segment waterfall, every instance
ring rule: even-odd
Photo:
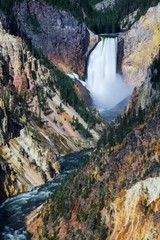
[[[101,108],[110,109],[113,107],[126,97],[131,94],[131,89],[124,81],[121,75],[117,74],[117,44],[117,38],[111,38],[102,38],[90,55],[89,60],[87,76],[86,87],[89,91],[94,103],[97,108]]]

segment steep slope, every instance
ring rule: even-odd
[[[158,115],[158,119],[154,119],[153,125],[138,126],[127,138],[121,146],[115,146],[112,150],[110,156],[106,152],[106,148],[100,149],[91,157],[90,164],[87,168],[74,179],[73,186],[69,183],[70,189],[66,186],[59,191],[42,211],[42,215],[38,218],[44,219],[43,226],[44,226],[42,236],[49,237],[54,233],[60,239],[73,239],[76,235],[78,240],[83,238],[92,239],[141,239],[151,235],[151,240],[155,234],[155,239],[158,239],[159,223],[157,219],[159,215],[159,196],[160,192],[159,183],[159,159],[160,155],[158,142],[159,138],[160,125]],[[59,202],[59,197],[64,200],[64,207],[62,211],[62,206]],[[33,222],[29,227],[29,230],[33,228],[36,229]],[[35,230],[33,239],[36,239],[37,233]],[[155,133],[153,136],[152,129]]]
[[[42,4],[37,1],[23,1],[14,8],[14,9],[19,30],[23,33],[30,39],[32,43],[36,48],[41,50],[58,68],[66,73],[70,74],[74,73],[78,74],[83,79],[85,74],[85,69],[86,55],[90,46],[90,35],[88,30],[85,24],[80,24],[70,13],[63,10],[58,10],[58,9],[46,4]]]
[[[0,169],[0,200],[4,200],[7,196],[12,196],[20,192],[26,191],[54,179],[60,172],[60,167],[57,156],[94,146],[99,137],[97,131],[99,129],[104,130],[95,114],[87,108],[83,100],[78,97],[79,88],[77,84],[56,69],[52,62],[60,69],[69,74],[75,72],[83,77],[86,54],[91,43],[95,44],[97,38],[93,34],[93,42],[85,25],[79,24],[69,13],[38,2],[28,0],[21,3],[14,8],[17,14],[18,36],[14,35],[6,18],[2,14],[0,29]],[[44,207],[37,211],[33,219],[29,219],[28,229],[33,235],[33,239],[45,238],[78,239],[125,239],[158,238],[159,232],[159,183],[160,153],[159,149],[160,115],[160,87],[159,78],[160,74],[159,59],[159,5],[147,13],[146,28],[143,28],[144,17],[125,35],[121,35],[124,40],[124,49],[123,72],[129,80],[136,74],[136,79],[132,78],[134,86],[144,80],[143,86],[135,89],[133,95],[124,115],[119,117],[113,125],[109,126],[100,139],[97,148],[90,157],[89,163],[84,170],[75,176],[56,192]],[[140,43],[140,54],[135,54],[136,50],[134,46],[132,37],[139,33],[139,28],[145,29],[143,33],[145,37],[137,38]],[[148,43],[151,51],[145,55],[145,38],[148,38]],[[141,55],[146,59],[141,71],[139,67],[142,60]],[[130,71],[130,64],[135,67]],[[50,18],[50,22],[46,16],[46,12]],[[56,26],[53,24],[56,17]],[[157,17],[153,19],[153,13]],[[134,27],[138,26],[135,32]],[[78,34],[78,38],[73,40]],[[132,60],[132,50],[134,58]]]
[[[140,18],[140,20],[135,23],[128,32],[120,34],[122,37],[124,43],[123,48],[124,50],[122,64],[122,71],[126,79],[134,86],[140,85],[145,80],[148,73],[147,70],[153,61],[155,57],[159,54],[160,46],[159,47],[160,39],[160,30],[159,26],[160,24],[160,3],[156,7],[150,8],[146,14]]]
[[[158,239],[160,224],[159,218],[160,210],[159,206],[160,196],[159,176],[160,172],[160,79],[160,58],[158,54],[156,59],[148,70],[149,74],[141,87],[135,89],[127,110],[124,115],[118,118],[113,125],[110,126],[99,142],[98,146],[90,157],[89,164],[78,175],[71,179],[55,193],[46,205],[34,216],[34,220],[29,223],[28,229],[33,235],[32,239],[36,239],[40,236],[45,239],[52,237],[56,239],[140,239]]]
[[[1,195],[0,200],[4,200],[7,196],[11,196],[21,192],[30,190],[34,187],[43,184],[47,181],[54,179],[56,175],[60,173],[60,167],[57,158],[60,154],[64,154],[93,146],[99,137],[96,131],[90,128],[100,122],[93,112],[91,112],[83,101],[76,92],[76,83],[57,70],[42,53],[38,52],[34,47],[26,44],[27,40],[15,35],[11,34],[10,25],[7,19],[3,14],[0,14],[1,23],[0,24],[0,119],[0,152],[1,158],[0,163],[2,176],[1,181]]]
[[[114,201],[110,206],[110,210],[106,209],[102,209],[102,218],[106,220],[107,225],[114,223],[113,231],[109,239],[127,239],[125,240],[134,239],[159,239],[159,234],[160,234],[159,230],[160,222],[159,224],[160,201],[159,197],[160,191],[159,185],[160,181],[160,177],[153,178],[149,178],[143,181],[139,182],[129,189],[121,193]]]
[[[60,165],[54,152],[51,148],[47,142],[44,146],[45,139],[38,135],[38,131],[35,138],[32,132],[28,132],[28,128],[20,130],[20,136],[16,138],[11,139],[8,144],[0,148],[1,154],[0,164],[1,168],[1,172],[3,175],[3,179],[1,179],[1,190],[0,195],[1,193],[0,199],[3,200],[7,197],[23,192],[31,190],[36,187],[54,179],[58,175],[60,174]]]

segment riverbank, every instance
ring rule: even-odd
[[[89,154],[91,150],[87,150],[81,152],[69,155],[65,157],[60,157],[59,161],[60,161],[62,168],[62,174],[53,182],[48,183],[42,186],[37,188],[30,192],[20,194],[14,197],[8,199],[0,205],[0,240],[29,240],[31,235],[26,231],[25,222],[26,217],[33,211],[41,205],[45,203],[49,197],[57,188],[57,187],[61,185],[69,175],[81,167],[86,163],[86,158],[88,154]]]

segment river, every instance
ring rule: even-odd
[[[91,152],[88,150],[66,156],[59,159],[62,167],[62,172],[60,176],[54,181],[37,188],[30,192],[20,194],[14,197],[8,198],[5,202],[1,203],[0,208],[0,240],[27,240],[31,238],[25,229],[24,221],[26,216],[40,205],[45,202],[54,191],[63,181],[70,173],[74,171],[81,166],[83,166],[86,160],[87,155]]]

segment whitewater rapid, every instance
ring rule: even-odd
[[[88,89],[93,100],[94,104],[98,109],[101,108],[110,109],[120,102],[129,95],[131,94],[132,88],[128,86],[120,74],[117,74],[117,62],[118,42],[117,37],[110,37],[104,38],[104,36],[97,45],[90,55],[89,60],[87,72],[86,88]]]
[[[25,227],[25,219],[28,214],[42,204],[48,199],[51,194],[53,194],[57,187],[64,183],[67,176],[78,169],[83,166],[86,161],[86,157],[90,152],[90,150],[80,152],[63,157],[59,159],[61,165],[62,171],[61,175],[54,181],[46,184],[38,188],[37,188],[30,192],[20,194],[14,197],[9,198],[4,202],[0,204],[0,240],[30,240],[31,238]]]

